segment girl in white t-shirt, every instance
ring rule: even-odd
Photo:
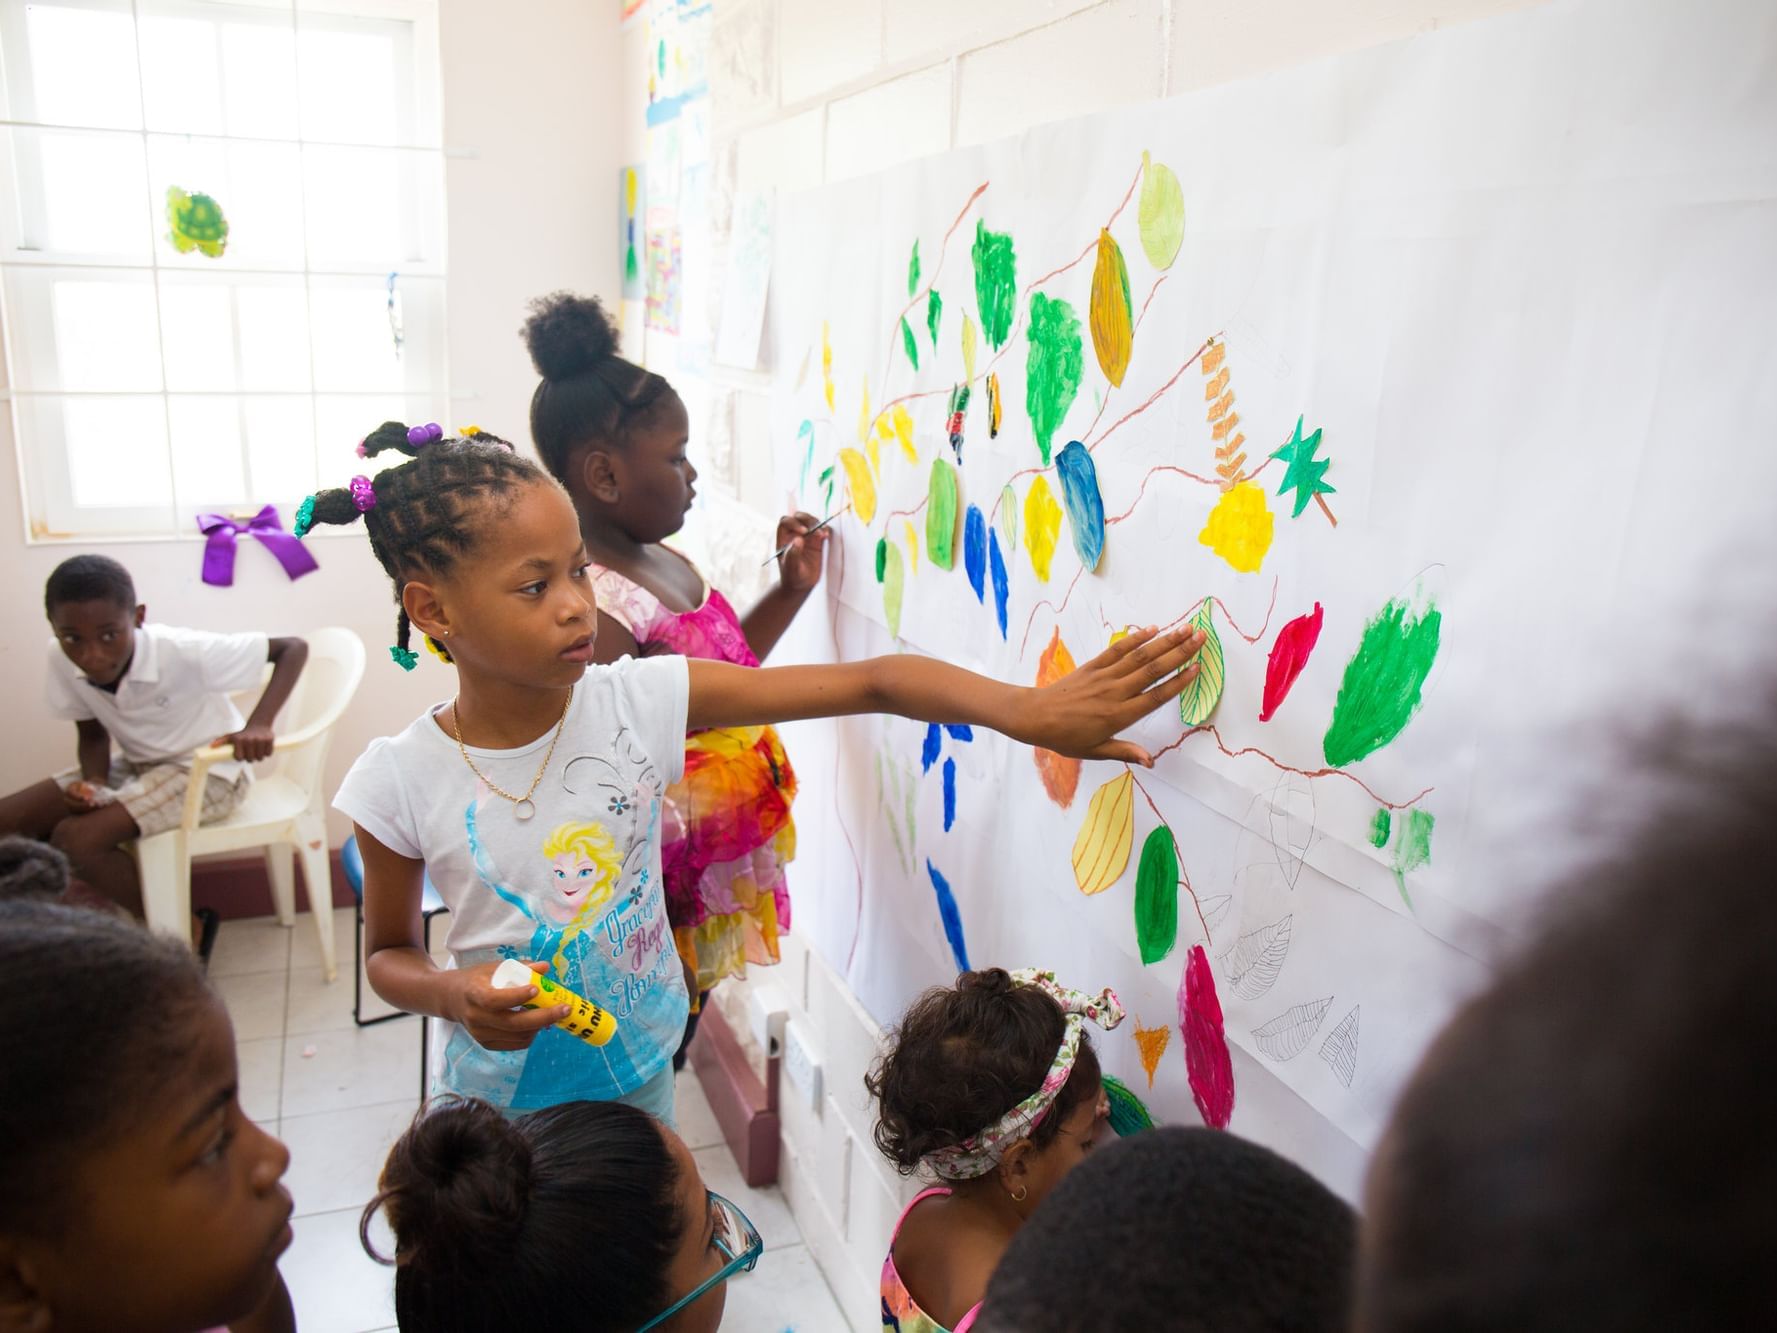
[[[411,629],[458,670],[456,698],[428,710],[400,735],[374,742],[349,773],[334,804],[354,821],[363,858],[367,971],[374,989],[393,1005],[450,1022],[440,1085],[521,1112],[576,1099],[626,1101],[671,1122],[673,1057],[689,1005],[661,890],[661,794],[682,773],[685,731],[885,710],[929,722],[979,724],[1065,754],[1151,764],[1146,751],[1113,735],[1178,694],[1194,675],[1200,633],[1133,634],[1057,685],[1035,690],[1001,684],[935,660],[906,655],[848,664],[762,669],[671,656],[592,666],[597,617],[577,515],[560,485],[493,436],[444,440],[438,427],[385,423],[359,446],[366,458],[394,449],[412,460],[304,501],[295,530],[363,519],[399,603],[394,661],[412,668]],[[616,1035],[597,1047],[552,1025],[567,1008],[517,1009],[538,987],[496,988],[490,980],[500,961],[521,958],[614,1016]],[[438,968],[423,948],[419,907],[426,872],[451,908],[451,968]]]

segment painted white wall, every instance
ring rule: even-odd
[[[740,190],[796,191],[884,169],[898,162],[1019,133],[1029,127],[1285,67],[1535,2],[1528,0],[971,0],[725,0],[718,4],[711,57],[715,174]],[[827,964],[793,939],[775,973],[754,973],[784,995],[823,1067],[824,1094],[812,1108],[785,1082],[783,1185],[804,1234],[858,1333],[876,1328],[878,1276],[893,1221],[914,1187],[896,1176],[873,1146],[861,1075],[876,1054],[879,1031]],[[1276,1105],[1244,1104],[1250,1132],[1285,1147],[1348,1195],[1356,1192],[1364,1162],[1357,1148],[1286,1093]],[[734,393],[734,476],[708,478],[706,489],[726,489],[738,504],[750,503],[768,446],[761,429],[771,366],[753,375],[715,369],[718,387]],[[625,152],[635,161],[645,156],[639,128],[626,134]],[[792,878],[797,895],[820,893],[824,886]],[[802,818],[820,817],[812,803]]]
[[[561,286],[615,298],[619,282],[613,190],[620,155],[617,128],[622,100],[616,6],[572,0],[537,0],[495,5],[482,0],[439,0],[449,260],[446,287],[452,425],[474,422],[517,441],[528,440],[528,404],[536,379],[517,333],[527,298]],[[200,539],[27,545],[9,414],[0,413],[0,556],[6,576],[0,596],[0,676],[17,702],[7,715],[8,744],[0,750],[0,791],[9,791],[74,762],[73,729],[48,718],[40,707],[47,631],[41,599],[44,580],[70,554],[100,551],[127,565],[154,619],[212,629],[297,633],[328,624],[348,625],[365,639],[372,659],[364,683],[336,733],[328,777],[334,787],[370,739],[399,730],[452,687],[450,674],[425,654],[415,672],[404,675],[388,660],[395,611],[388,584],[360,531],[311,539],[322,569],[294,584],[249,541],[238,554],[235,586],[216,590],[200,582]],[[350,830],[335,817],[335,843]]]

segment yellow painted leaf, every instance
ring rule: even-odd
[[[839,459],[844,471],[853,512],[862,524],[869,524],[874,517],[877,501],[876,485],[866,458],[855,449],[845,448],[839,451]]]
[[[1200,726],[1208,720],[1222,697],[1225,681],[1225,657],[1222,643],[1213,623],[1212,611],[1213,603],[1206,599],[1188,623],[1205,632],[1206,640],[1195,661],[1199,664],[1199,673],[1179,696],[1181,719],[1187,727]]]
[[[830,338],[830,325],[823,320],[821,337],[823,386],[825,399],[830,413],[835,411],[836,395],[832,371],[833,356]]]
[[[1126,768],[1120,775],[1100,787],[1091,798],[1084,822],[1074,842],[1072,861],[1077,885],[1082,892],[1089,895],[1100,893],[1115,883],[1127,867],[1133,840],[1133,776]]]
[[[1200,544],[1208,546],[1238,572],[1258,572],[1272,540],[1274,518],[1267,506],[1264,490],[1254,482],[1241,482],[1222,493],[1199,537]]]
[[[1138,223],[1143,249],[1156,269],[1166,269],[1171,265],[1179,250],[1185,225],[1185,211],[1182,190],[1176,174],[1163,164],[1154,163],[1144,151],[1142,185],[1138,207]]]
[[[1061,530],[1062,508],[1054,498],[1044,476],[1040,474],[1034,478],[1024,503],[1024,540],[1038,580],[1049,581],[1051,563]]]
[[[1132,310],[1127,271],[1120,247],[1107,230],[1101,230],[1090,294],[1089,321],[1095,353],[1102,370],[1113,387],[1121,384],[1131,356],[1133,333]]]
[[[910,520],[904,520],[905,534],[908,545],[908,557],[910,572],[917,573],[919,561],[919,544],[917,531]]]
[[[904,455],[910,463],[918,464],[918,456],[913,440],[913,423],[910,414],[904,405],[897,403],[890,414],[893,436],[898,442]]]
[[[1034,752],[1035,762],[1045,789],[1051,800],[1064,809],[1069,808],[1076,794],[1081,768],[1081,761],[1038,747]],[[1053,684],[1075,671],[1075,661],[1057,629],[1039,659],[1035,682],[1039,689]]]
[[[975,372],[975,362],[977,342],[977,332],[975,324],[965,310],[963,317],[961,336],[961,345],[965,374],[965,382],[973,381]]]

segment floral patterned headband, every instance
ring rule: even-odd
[[[934,1151],[924,1159],[940,1178],[957,1182],[984,1176],[997,1166],[1006,1149],[1031,1133],[1053,1104],[1075,1065],[1085,1021],[1090,1020],[1105,1031],[1116,1029],[1126,1015],[1114,991],[1107,987],[1098,997],[1059,985],[1053,972],[1021,968],[1010,973],[1014,984],[1039,988],[1056,1001],[1065,1016],[1064,1038],[1039,1088],[987,1128],[954,1145]]]

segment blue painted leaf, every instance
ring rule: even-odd
[[[806,488],[814,454],[814,429],[812,421],[804,419],[799,427],[797,440],[805,443],[803,458],[800,469],[799,490]]]
[[[1084,568],[1090,571],[1096,568],[1103,554],[1105,539],[1105,514],[1092,455],[1079,441],[1066,445],[1055,459],[1073,544]]]
[[[922,773],[927,773],[939,757],[941,741],[941,731],[938,724],[930,724],[924,739],[921,759]]]
[[[946,757],[942,770],[943,792],[943,826],[945,832],[949,832],[954,824],[956,809],[956,765],[954,759]]]
[[[1009,583],[1007,570],[1000,547],[998,531],[989,533],[989,550],[990,570],[998,625],[1003,641],[1007,636],[1007,618],[1009,594]]]
[[[950,885],[947,880],[928,859],[927,866],[928,874],[932,882],[945,935],[952,952],[955,965],[959,971],[971,971],[959,910]]]
[[[944,731],[954,740],[965,743],[973,742],[973,728],[967,724],[944,724]]]
[[[964,534],[964,559],[966,575],[978,602],[983,601],[985,596],[986,554],[986,542],[987,532],[985,518],[978,506],[969,505],[966,512]]]

